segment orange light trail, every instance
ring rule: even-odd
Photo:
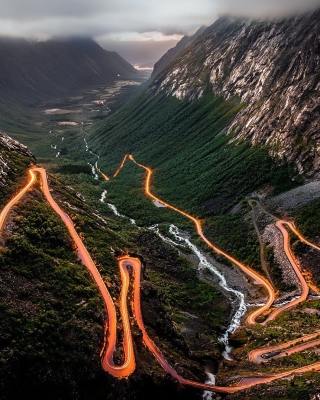
[[[100,168],[97,168],[97,171],[101,174],[105,181],[109,181],[110,179],[107,175],[102,172]]]
[[[105,181],[109,181],[110,179],[108,176],[100,171],[101,173],[101,174],[105,180]]]
[[[235,388],[228,387],[212,386],[184,379],[168,364],[157,347],[149,337],[144,326],[141,314],[140,305],[140,287],[136,281],[135,286],[134,299],[135,314],[137,322],[143,334],[144,341],[149,349],[154,355],[164,369],[174,377],[181,383],[206,390],[210,390],[218,392],[232,393],[262,383],[268,383],[281,378],[297,373],[301,373],[316,370],[320,370],[320,362],[310,365],[267,377],[255,377],[251,378],[249,383],[240,382]],[[269,295],[267,303],[262,307],[256,310],[248,316],[247,322],[250,324],[256,323],[257,317],[261,315],[265,310],[269,309],[275,298],[275,293],[270,283],[263,277],[248,267],[242,264],[231,256],[224,252],[209,241],[205,236],[202,229],[201,221],[189,214],[155,196],[150,190],[152,173],[152,169],[135,161],[134,157],[130,154],[125,156],[120,166],[117,171],[117,175],[123,166],[127,158],[131,160],[146,171],[147,175],[144,188],[146,195],[173,210],[188,218],[195,224],[198,234],[207,245],[217,253],[223,255],[258,283],[264,285]],[[308,287],[291,253],[288,232],[283,228],[283,224],[287,224],[301,240],[315,248],[320,249],[319,247],[307,241],[296,229],[292,223],[278,220],[276,225],[280,230],[284,239],[284,248],[289,261],[293,267],[299,279],[302,289],[302,293],[299,298],[281,307],[270,315],[264,323],[273,319],[281,312],[305,300],[308,293]],[[305,342],[319,335],[318,331],[317,333],[309,335],[302,339],[301,338],[281,345],[270,348],[256,350],[250,353],[250,356],[254,362],[263,354],[271,350],[275,351],[286,348],[297,342]],[[320,344],[320,339],[304,344],[300,344],[287,351],[288,355],[314,346]],[[126,258],[128,263],[132,258]],[[139,269],[135,268],[137,274]]]
[[[123,159],[119,167],[116,171],[113,176],[115,178],[123,167],[125,163],[125,162],[129,155],[127,154],[126,154]]]
[[[288,226],[291,230],[300,240],[301,241],[307,245],[314,248],[315,249],[320,251],[320,247],[314,244],[309,241],[304,237],[300,233],[296,228],[294,222],[285,221],[281,221]],[[312,281],[312,276],[313,275],[309,274],[309,278],[308,285],[313,291],[319,294],[320,293],[319,289]]]
[[[286,356],[294,353],[302,351],[308,348],[313,347],[320,344],[320,339],[311,340],[319,337],[320,331],[310,334],[304,336],[287,342],[280,345],[266,347],[254,350],[249,353],[249,361],[256,363],[261,363],[263,360],[261,356],[266,353],[278,351],[286,350]],[[277,355],[271,358],[279,358]],[[313,340],[310,342],[308,341]]]
[[[3,225],[8,213],[10,210],[21,198],[28,190],[33,184],[35,181],[35,176],[32,169],[30,169],[29,172],[30,176],[30,180],[29,181],[12,200],[9,201],[2,211],[0,215],[0,232],[3,226]]]
[[[129,320],[126,312],[122,313],[122,317],[124,325],[124,339],[123,343],[125,358],[123,365],[119,366],[115,365],[113,361],[113,355],[116,345],[116,328],[117,318],[114,304],[109,292],[98,270],[86,248],[77,233],[71,220],[67,214],[63,212],[59,206],[52,197],[48,185],[46,171],[42,168],[37,168],[33,170],[39,172],[42,178],[43,186],[43,191],[50,205],[61,218],[65,224],[77,247],[80,259],[90,272],[99,289],[102,296],[105,302],[108,314],[108,325],[105,332],[108,332],[108,344],[106,342],[106,337],[104,345],[108,345],[102,353],[102,365],[103,369],[118,378],[129,376],[135,369],[135,361],[132,343],[132,339]],[[121,296],[121,310],[124,311],[123,303],[126,302],[128,287],[128,283],[122,274],[122,282],[123,286]]]
[[[144,342],[152,354],[153,354],[164,370],[168,372],[182,384],[205,390],[224,393],[234,393],[262,383],[269,383],[275,380],[297,373],[308,372],[314,370],[320,370],[320,362],[304,367],[281,373],[267,377],[253,377],[250,382],[246,383],[241,381],[237,386],[215,386],[201,383],[186,379],[179,375],[175,370],[166,360],[159,349],[149,336],[144,325],[141,310],[140,292],[141,270],[141,264],[139,259],[127,256],[118,258],[121,274],[129,281],[129,274],[127,268],[128,265],[132,267],[134,274],[134,290],[133,311],[137,323],[142,333]],[[308,337],[297,339],[284,345],[275,346],[271,349],[285,348],[295,343],[312,339],[318,336],[320,332],[315,333],[317,334],[308,335]],[[311,344],[299,344],[300,349],[298,351],[311,347]],[[255,355],[251,352],[252,361],[257,362],[256,360],[262,353]],[[312,346],[316,345],[320,343],[320,339],[313,342]],[[270,351],[271,348],[266,348],[269,349],[263,352]],[[290,352],[295,353],[294,348]]]
[[[257,318],[270,308],[275,299],[275,293],[273,289],[271,284],[266,279],[256,272],[249,267],[241,263],[233,257],[228,254],[217,247],[210,241],[206,237],[203,232],[202,227],[201,221],[184,211],[170,204],[155,196],[150,190],[152,173],[153,173],[152,169],[142,164],[137,163],[132,155],[130,153],[129,158],[131,160],[146,171],[147,171],[147,175],[145,183],[145,192],[151,199],[155,200],[169,208],[179,213],[184,216],[190,220],[195,224],[197,232],[204,242],[213,250],[218,254],[221,254],[234,264],[236,265],[251,278],[257,283],[264,286],[268,294],[268,299],[264,306],[259,308],[253,312],[248,316],[247,321],[250,324],[254,324]]]
[[[274,319],[281,312],[285,310],[293,307],[302,302],[306,300],[309,292],[309,288],[292,254],[290,247],[289,235],[287,231],[283,225],[288,225],[293,231],[292,223],[280,220],[276,222],[276,225],[281,232],[283,236],[284,242],[284,249],[287,257],[290,263],[293,268],[298,279],[302,290],[301,295],[296,299],[285,305],[284,305],[270,314],[263,324],[265,324],[269,321]],[[294,231],[297,235],[302,238],[302,236],[295,229]],[[312,246],[317,248],[317,246],[312,245]]]
[[[35,171],[40,174],[42,181],[42,190],[48,202],[53,209],[60,217],[66,226],[77,247],[78,253],[81,260],[90,272],[100,291],[106,305],[108,316],[108,323],[104,331],[109,335],[105,338],[104,347],[102,353],[102,365],[104,370],[116,377],[120,378],[129,376],[135,369],[135,361],[129,320],[126,306],[128,287],[128,281],[122,272],[121,277],[122,277],[121,308],[121,313],[124,326],[124,336],[123,345],[125,356],[123,364],[119,366],[114,364],[113,359],[113,355],[116,345],[116,324],[117,318],[114,304],[109,292],[97,268],[83,243],[75,229],[72,221],[68,215],[62,210],[52,197],[48,185],[46,171],[42,168],[34,168],[29,170],[30,175],[30,179],[26,186],[6,205],[0,215],[0,229],[1,229],[10,209],[15,205],[33,184],[35,181]]]
[[[123,338],[124,360],[123,365],[114,365],[113,356],[116,345],[116,326],[117,322],[115,306],[108,290],[97,268],[83,243],[78,235],[70,218],[59,206],[52,197],[48,185],[46,171],[42,168],[29,169],[30,179],[26,185],[5,207],[0,215],[0,229],[1,229],[9,211],[16,204],[32,185],[35,181],[35,171],[40,174],[42,181],[42,190],[50,205],[64,222],[77,247],[80,259],[90,272],[100,291],[105,303],[108,315],[108,322],[105,327],[104,345],[101,353],[102,365],[103,369],[118,378],[128,377],[135,369],[135,361],[129,317],[127,307],[127,300],[130,278],[127,266],[131,265],[134,275],[134,290],[133,311],[138,325],[142,332],[144,341],[146,345],[164,369],[174,377],[182,384],[189,385],[204,390],[227,393],[234,393],[261,383],[267,383],[294,374],[320,370],[320,362],[267,377],[250,377],[248,382],[242,381],[236,386],[230,387],[214,386],[192,381],[181,377],[165,359],[158,348],[148,335],[143,322],[141,310],[140,297],[141,264],[139,259],[127,256],[121,257],[118,260],[122,284],[120,299],[120,310],[123,323],[124,340]],[[203,232],[201,223],[198,219],[160,199],[151,193],[150,184],[152,172],[150,168],[136,162],[132,155],[126,155],[123,160],[115,175],[119,173],[128,157],[140,167],[147,171],[147,176],[145,186],[145,191],[148,196],[193,221],[199,235],[209,247],[219,254],[224,256],[257,282],[265,287],[269,295],[266,305],[258,309],[248,316],[248,322],[254,324],[258,316],[262,314],[271,304],[274,298],[274,291],[268,281],[250,268],[244,265],[215,246],[206,238]],[[267,352],[285,349],[297,343],[286,352],[290,354],[320,344],[320,339],[310,341],[320,335],[320,331],[313,334],[280,345],[252,351],[249,356],[250,360],[254,362],[259,362],[261,355]],[[287,231],[282,227],[285,223],[305,243],[320,250],[318,246],[311,244],[298,232],[292,223],[278,220],[277,225],[284,237],[284,247],[288,258],[292,265],[299,269],[292,256]],[[305,289],[299,276],[303,291],[305,297]],[[272,319],[280,312],[273,314]],[[287,306],[283,306],[279,310],[283,310]]]

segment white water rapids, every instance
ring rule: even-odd
[[[299,298],[300,296],[298,295],[296,296],[295,296],[291,298],[289,298],[289,299],[279,303],[274,303],[273,306],[276,307],[281,307],[289,303],[290,303],[295,300]]]
[[[229,326],[223,335],[218,340],[225,345],[225,349],[223,355],[225,358],[230,359],[229,354],[228,354],[231,350],[228,340],[230,334],[234,333],[236,329],[240,326],[240,322],[242,317],[246,312],[247,309],[244,297],[244,294],[232,288],[228,285],[226,280],[223,274],[219,271],[210,263],[206,257],[195,245],[190,242],[190,240],[182,235],[179,230],[176,226],[172,224],[169,229],[169,231],[175,238],[178,242],[182,242],[199,258],[198,270],[205,268],[209,270],[219,278],[219,285],[226,291],[235,295],[239,302],[238,308],[232,318]],[[149,229],[153,230],[162,240],[169,244],[173,246],[179,245],[170,239],[165,237],[160,233],[157,225],[155,225],[149,228]]]
[[[209,372],[206,372],[208,378],[205,382],[205,384],[212,385],[213,387],[216,383],[215,375]],[[202,396],[203,400],[212,400],[213,398],[213,392],[209,391],[204,391]]]
[[[229,345],[229,335],[235,332],[235,331],[240,325],[242,316],[246,313],[247,309],[244,297],[244,294],[230,287],[227,282],[223,274],[217,270],[215,266],[209,262],[205,255],[186,237],[183,236],[183,235],[175,225],[171,224],[169,230],[169,231],[174,237],[177,242],[176,242],[169,238],[162,235],[159,230],[158,225],[152,225],[149,229],[153,231],[165,242],[176,248],[177,246],[184,247],[188,247],[197,257],[199,259],[198,270],[205,268],[209,270],[219,278],[219,285],[226,291],[233,294],[238,299],[239,303],[238,307],[230,322],[229,326],[223,335],[218,340],[225,345],[225,349],[222,354],[227,359],[231,359],[229,355],[232,349]],[[116,215],[123,218],[129,218],[130,222],[136,225],[136,221],[119,213],[115,205],[108,203],[107,204],[114,213]],[[210,385],[215,385],[215,375],[206,371],[208,379],[207,379],[206,383]],[[212,400],[212,392],[208,391],[204,391],[203,396],[203,400]]]
[[[107,194],[107,190],[104,190],[101,195],[100,202],[102,202],[102,204],[105,200]]]
[[[135,220],[128,217],[119,213],[115,205],[111,204],[112,203],[107,203],[108,207],[113,211],[115,215],[123,218],[128,218],[130,220],[131,224],[137,225],[136,224]]]
[[[236,329],[240,326],[241,318],[247,312],[247,307],[243,293],[230,287],[227,282],[224,276],[213,264],[209,262],[205,255],[186,237],[183,236],[183,235],[175,225],[171,224],[169,230],[169,231],[175,238],[177,242],[174,241],[162,235],[159,230],[158,225],[152,225],[149,229],[155,232],[164,242],[169,244],[174,247],[180,246],[189,248],[197,257],[199,259],[198,270],[204,269],[205,268],[209,270],[219,278],[219,285],[226,291],[233,294],[238,299],[239,303],[237,309],[230,322],[229,326],[222,336],[218,340],[226,346],[222,354],[226,359],[230,359],[229,353],[230,353],[232,349],[229,345],[229,335],[235,332]],[[136,225],[136,221],[126,216],[119,213],[115,205],[107,203],[108,207],[114,212],[114,214],[120,217],[129,219],[131,223]],[[104,202],[104,196],[99,200]]]
[[[91,167],[92,173],[94,177],[95,180],[98,180],[99,178],[99,177],[96,171],[96,166],[95,166],[88,162],[87,164]]]

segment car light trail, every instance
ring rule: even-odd
[[[52,197],[48,185],[46,171],[42,168],[33,168],[29,170],[30,178],[28,182],[20,191],[4,208],[0,215],[0,231],[10,210],[21,198],[35,182],[35,172],[39,173],[42,181],[42,190],[49,204],[63,221],[76,245],[80,259],[90,272],[99,289],[104,300],[108,315],[108,321],[105,327],[104,345],[101,354],[101,361],[103,369],[115,377],[120,378],[126,377],[133,373],[136,367],[130,323],[127,306],[127,300],[130,281],[128,266],[132,268],[134,276],[134,289],[133,312],[137,323],[143,335],[143,339],[146,345],[164,369],[182,384],[189,385],[204,390],[227,393],[234,393],[240,390],[246,389],[261,383],[267,383],[294,374],[320,370],[320,362],[270,376],[264,377],[251,377],[245,378],[236,386],[214,386],[193,381],[181,377],[165,359],[159,349],[148,335],[142,319],[140,299],[141,264],[139,259],[128,256],[119,257],[118,261],[122,284],[120,299],[120,311],[122,319],[124,336],[123,340],[124,360],[122,365],[116,365],[113,360],[113,356],[116,346],[116,326],[117,322],[115,306],[108,290],[94,262],[76,231],[70,218],[59,206]],[[150,186],[152,174],[151,168],[138,163],[134,160],[133,156],[126,154],[114,176],[118,174],[128,158],[146,171],[145,193],[153,199],[186,217],[193,222],[199,235],[206,244],[217,253],[222,255],[238,267],[257,283],[264,286],[268,294],[268,302],[249,315],[247,322],[251,324],[256,323],[256,319],[271,306],[275,296],[273,288],[266,279],[217,247],[207,239],[203,232],[201,221],[182,210],[160,199],[151,193]],[[254,350],[249,355],[250,360],[254,362],[260,362],[264,353],[279,352],[273,357],[275,358],[285,349],[291,348],[286,351],[291,354],[319,344],[320,331],[280,345]],[[319,250],[320,248],[307,241],[296,229],[293,223],[278,220],[277,225],[284,237],[284,249],[291,264],[296,272],[302,287],[302,295],[288,305],[291,306],[305,300],[308,289],[300,271],[291,253],[288,232],[283,228],[285,224],[305,243]],[[282,311],[288,308],[287,304],[271,314],[266,322],[274,318]]]

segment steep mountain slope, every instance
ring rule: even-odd
[[[175,204],[203,215],[213,215],[227,209],[255,188],[269,182],[278,188],[290,186],[289,171],[287,167],[278,168],[274,165],[265,147],[252,147],[247,143],[230,143],[231,136],[225,135],[224,131],[242,106],[234,99],[225,100],[210,94],[194,102],[182,101],[160,93],[155,96],[149,93],[141,96],[103,123],[96,126],[91,136],[91,143],[95,151],[102,157],[100,161],[106,171],[113,171],[125,153],[133,153],[138,161],[151,166],[155,171],[153,180],[156,193]]]
[[[107,51],[103,49],[91,39],[78,39],[52,40],[44,42],[34,42],[23,40],[5,38],[0,40],[0,50],[1,54],[0,67],[0,93],[3,97],[1,101],[5,104],[5,95],[13,96],[15,101],[30,104],[51,97],[57,97],[71,90],[111,82],[119,78],[128,79],[139,77],[139,72],[116,53]]]
[[[305,177],[300,173],[310,168],[305,158],[313,158],[312,146],[305,143],[315,143],[319,121],[317,112],[318,58],[318,23],[319,11],[301,17],[278,22],[258,22],[242,19],[222,18],[209,28],[154,79],[145,93],[92,129],[88,142],[95,153],[100,155],[99,164],[107,174],[115,170],[124,154],[133,153],[136,160],[154,169],[152,184],[154,193],[168,201],[206,220],[206,232],[213,241],[244,261],[260,267],[259,254],[245,221],[243,200],[257,190],[267,194],[284,191],[302,182]],[[139,213],[128,189],[117,205],[123,214],[139,218],[140,223],[151,223],[150,218],[144,213]],[[303,125],[294,117],[295,113],[307,104],[314,111]],[[132,188],[131,177],[124,174],[118,179],[123,181],[123,188]],[[278,132],[276,121],[288,123],[293,130]],[[245,135],[252,123],[254,113],[257,136]],[[288,97],[281,107],[281,101],[287,90],[294,90],[296,97]],[[272,138],[281,135],[281,146],[272,145]],[[287,75],[284,65],[292,65],[292,72]],[[295,67],[303,72],[300,78],[294,75]],[[316,173],[316,157],[314,157],[311,172]],[[225,74],[225,80],[215,78],[218,73]],[[290,113],[290,118],[283,119],[286,112]],[[271,114],[267,104],[271,104],[273,108]],[[285,140],[289,148],[283,151]],[[209,67],[216,64],[222,69]],[[300,48],[301,57],[297,55]]]
[[[157,76],[150,91],[154,93],[166,93],[181,99],[189,100],[201,98],[208,90],[226,99],[235,98],[246,105],[229,126],[228,133],[236,133],[234,140],[239,139],[250,140],[253,145],[267,144],[271,155],[282,162],[294,163],[298,172],[309,176],[318,175],[320,171],[319,134],[319,124],[320,110],[319,101],[320,79],[320,10],[307,15],[277,22],[261,22],[245,19],[221,18],[204,32],[201,37],[175,60],[170,66]]]
[[[185,36],[177,43],[175,47],[170,49],[155,63],[154,68],[152,72],[151,78],[153,78],[159,74],[173,59],[177,57],[180,52],[181,52],[192,43],[204,32],[205,28],[203,25],[202,27],[198,29],[194,35],[190,36]]]

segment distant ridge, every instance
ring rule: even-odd
[[[108,83],[118,79],[131,79],[140,77],[140,73],[130,64],[115,52],[106,51],[90,38],[56,39],[43,42],[28,41],[23,39],[0,38],[0,94],[4,95],[8,94],[25,103],[33,103],[54,96],[59,96],[71,90],[82,88],[87,86]]]

